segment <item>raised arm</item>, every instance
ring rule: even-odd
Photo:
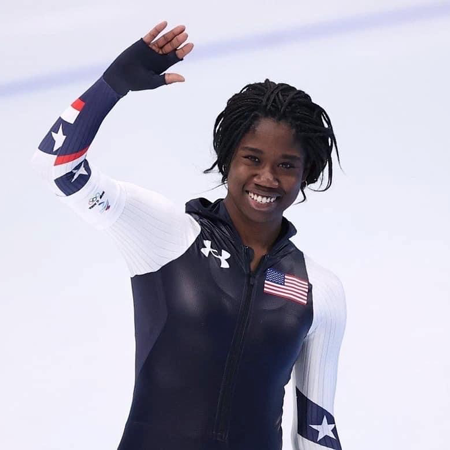
[[[166,27],[167,23],[163,22],[153,28],[149,33],[122,52],[99,79],[61,114],[42,141],[32,158],[32,166],[50,185],[56,195],[88,222],[99,229],[107,229],[113,235],[126,259],[132,274],[158,269],[171,257],[182,252],[197,230],[192,218],[159,193],[146,190],[132,184],[117,181],[105,175],[88,163],[87,154],[103,120],[116,103],[129,92],[157,88],[164,85],[184,81],[184,77],[175,73],[162,73],[183,58],[194,48],[192,42],[179,48],[187,38],[185,27],[180,25],[156,39],[157,35]],[[136,252],[142,252],[145,246],[146,260],[143,264]]]
[[[64,110],[40,144],[32,159],[32,164],[43,178],[50,183],[55,193],[60,196],[70,196],[82,189],[88,182],[92,175],[86,156],[88,150],[103,120],[116,103],[131,90],[135,91],[147,89],[154,89],[165,84],[185,81],[183,76],[173,73],[161,74],[168,68],[179,61],[192,50],[193,44],[187,44],[182,48],[174,50],[188,38],[183,26],[179,26],[152,42],[166,26],[167,22],[162,22],[155,27],[144,37],[125,50],[110,66],[99,80]]]
[[[340,281],[336,276],[306,256],[307,269],[310,281],[313,286],[313,299],[314,317],[312,326],[303,344],[299,357],[295,364],[293,372],[294,402],[294,421],[292,431],[292,442],[294,450],[310,450],[341,449],[334,413],[334,402],[336,386],[339,353],[344,333],[346,321],[346,307],[344,290]]]

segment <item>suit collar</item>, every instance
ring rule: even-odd
[[[202,197],[189,200],[185,205],[186,209],[186,213],[193,214],[207,218],[222,225],[222,227],[226,227],[228,232],[243,246],[244,246],[240,236],[235,227],[223,201],[225,199],[220,198],[212,202],[205,198]],[[281,231],[279,235],[271,249],[270,254],[276,253],[290,244],[290,238],[297,233],[295,226],[287,219],[283,215]]]

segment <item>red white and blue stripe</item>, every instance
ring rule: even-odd
[[[270,268],[267,269],[264,284],[264,293],[281,297],[306,305],[307,303],[308,290],[309,286],[307,281],[293,275],[287,274]]]
[[[114,92],[104,80],[101,78],[79,98],[74,101],[61,115],[44,138],[38,148],[42,152],[48,155],[48,164],[53,166],[53,179],[60,192],[67,196],[74,194],[86,185],[91,175],[91,170],[86,159],[86,154],[104,118],[121,97]],[[98,98],[102,98],[104,100],[99,103]]]

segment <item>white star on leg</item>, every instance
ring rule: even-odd
[[[52,132],[52,135],[55,142],[53,152],[57,151],[63,144],[66,138],[66,137],[63,133],[62,128],[62,124],[60,124],[60,127],[57,133]]]
[[[326,417],[324,416],[322,423],[323,424],[317,425],[308,425],[311,427],[317,430],[319,433],[317,440],[318,441],[320,441],[323,437],[328,436],[333,437],[331,438],[336,439],[332,431],[335,426],[335,424],[328,424]]]
[[[77,169],[72,170],[72,173],[75,173],[75,175],[71,182],[73,182],[79,177],[77,176],[84,175],[88,175],[88,172],[85,170],[84,165],[84,160],[81,164],[81,166]]]

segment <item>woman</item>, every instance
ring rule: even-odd
[[[179,73],[162,73],[191,53],[193,43],[182,45],[188,37],[182,25],[157,38],[168,23],[162,22],[118,57],[95,84],[61,114],[33,156],[33,165],[50,183],[56,194],[82,217],[111,236],[122,252],[130,271],[135,309],[136,345],[136,375],[132,406],[118,450],[165,449],[204,450],[274,450],[282,448],[281,422],[284,388],[293,372],[296,404],[292,437],[294,449],[341,448],[333,414],[338,356],[345,325],[345,300],[339,278],[307,257],[290,241],[297,229],[282,215],[309,183],[315,182],[328,164],[331,183],[331,150],[336,143],[328,116],[308,95],[288,85],[267,81],[249,85],[231,98],[215,123],[214,144],[218,158],[208,172],[217,165],[228,190],[226,198],[211,202],[204,198],[191,199],[183,211],[161,194],[109,178],[87,163],[86,153],[105,116],[119,100],[129,92],[185,81]]]

